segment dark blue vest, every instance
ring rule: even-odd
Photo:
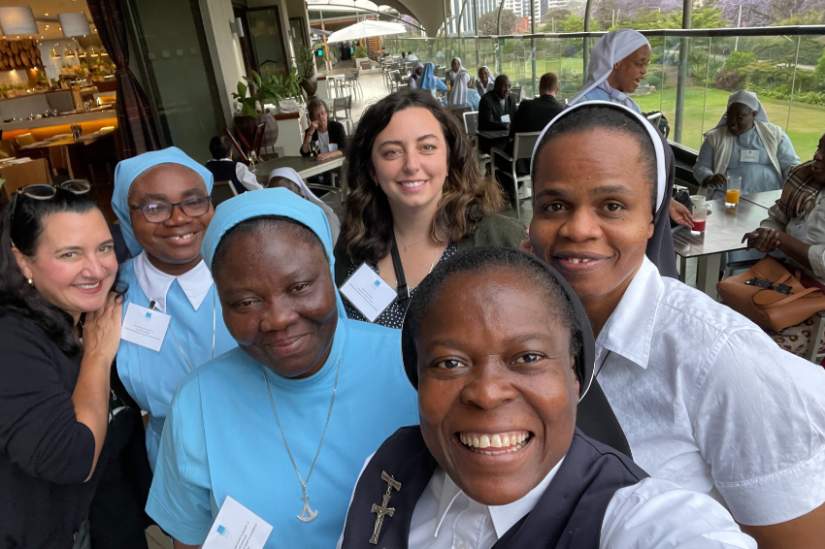
[[[619,452],[588,437],[577,430],[566,458],[533,510],[517,523],[494,545],[494,549],[598,549],[603,518],[608,505],[617,489],[635,484],[647,476],[634,462]],[[412,512],[437,467],[417,427],[401,428],[383,443],[364,470],[356,487],[345,527],[342,549],[407,549]],[[370,544],[376,517],[372,504],[381,505],[388,486],[381,472],[386,471],[401,485],[399,491],[393,490],[387,507],[395,508],[392,516],[385,515],[377,544]]]
[[[236,162],[229,160],[219,160],[213,159],[206,162],[205,166],[211,171],[214,177],[215,181],[231,181],[238,195],[247,190],[237,178],[236,167]]]

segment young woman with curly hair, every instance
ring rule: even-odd
[[[478,246],[498,246],[517,247],[524,238],[524,228],[515,220],[498,214],[504,202],[498,185],[480,178],[472,146],[453,116],[443,109],[430,94],[416,90],[405,90],[390,95],[370,107],[362,116],[352,140],[348,155],[347,182],[350,190],[341,235],[336,247],[336,282],[340,287],[363,262],[375,269],[384,281],[397,290],[398,296],[374,321],[380,324],[400,329],[409,299],[415,288],[439,262],[448,258],[460,249]],[[347,303],[350,318],[365,319],[359,311]]]

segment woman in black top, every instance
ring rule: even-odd
[[[341,123],[334,120],[329,120],[329,115],[326,103],[321,98],[313,97],[306,106],[310,123],[304,135],[304,139],[300,151],[302,156],[314,156],[318,161],[323,161],[338,157],[345,153],[347,148],[347,139],[344,127]]]
[[[120,299],[110,292],[118,269],[108,224],[88,193],[88,182],[68,182],[59,187],[31,185],[18,192],[4,211],[0,223],[0,357],[0,519],[0,547],[28,548],[84,546],[78,540],[86,533],[85,522],[97,477],[95,473],[107,431],[110,369],[120,339]]]

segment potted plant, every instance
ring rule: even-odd
[[[244,77],[245,82],[238,82],[236,91],[231,94],[239,106],[239,112],[233,117],[235,132],[244,148],[251,152],[255,143],[257,129],[260,124],[264,123],[264,134],[261,146],[266,147],[274,146],[278,136],[278,125],[274,117],[265,107],[266,102],[274,102],[276,106],[281,97],[277,95],[270,77],[264,78],[255,71],[250,71],[250,75]]]
[[[314,50],[306,46],[302,46],[296,49],[296,65],[297,69],[296,73],[297,81],[300,87],[306,95],[307,100],[316,95],[318,86],[315,71]]]

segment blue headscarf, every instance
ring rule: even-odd
[[[446,85],[438,78],[434,75],[435,67],[434,63],[426,63],[418,86],[420,89],[424,89],[432,91],[446,91]]]
[[[180,149],[176,147],[169,147],[162,150],[147,152],[119,162],[115,168],[114,189],[111,204],[119,223],[124,240],[132,256],[136,256],[142,251],[142,247],[135,237],[130,218],[130,210],[128,199],[130,189],[135,180],[146,171],[160,164],[176,164],[189,168],[200,176],[208,193],[211,194],[214,180],[211,172]]]
[[[275,216],[287,218],[305,226],[315,234],[322,244],[329,264],[332,282],[334,279],[334,257],[330,226],[327,216],[321,208],[311,202],[284,188],[270,188],[241,194],[223,202],[218,206],[205,234],[202,244],[202,254],[208,267],[212,270],[216,251],[223,236],[232,228],[244,221],[258,217]],[[339,318],[347,318],[341,297],[336,288],[335,295]]]

